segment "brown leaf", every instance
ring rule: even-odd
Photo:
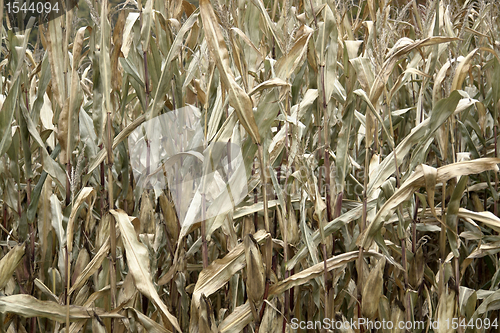
[[[101,268],[102,263],[106,257],[110,249],[110,245],[109,236],[108,237],[99,250],[92,259],[85,267],[82,271],[76,278],[68,293],[71,295],[74,291],[81,287],[96,271]]]
[[[136,232],[129,216],[122,210],[119,209],[117,210],[110,210],[110,212],[114,217],[119,226],[126,253],[126,257],[129,270],[129,274],[132,274],[137,289],[146,296],[157,306],[170,322],[178,331],[182,332],[182,331],[176,318],[169,311],[166,305],[160,298],[158,293],[153,284],[149,264],[149,254],[147,249],[143,244],[138,241]]]
[[[171,331],[165,328],[138,310],[134,308],[130,307],[126,308],[126,309],[128,313],[128,317],[135,317],[146,330],[146,332],[151,333],[171,333]]]
[[[209,0],[200,0],[200,7],[202,19],[204,27],[205,36],[211,54],[215,61],[220,73],[222,81],[225,87],[229,92],[229,104],[234,107],[241,123],[252,138],[256,144],[260,144],[261,140],[256,122],[254,118],[252,101],[248,95],[236,82],[229,63],[229,56],[222,32],[218,24],[218,20],[211,5]]]
[[[417,48],[449,42],[457,40],[457,38],[437,36],[433,36],[424,39],[415,41],[405,38],[404,43],[399,43],[399,40],[389,54],[380,71],[376,76],[373,84],[371,87],[369,96],[372,103],[376,103],[383,91],[385,85],[396,64],[399,57],[408,53]]]
[[[75,265],[73,269],[73,274],[71,280],[72,283],[74,283],[76,279],[81,273],[88,264],[90,260],[90,256],[85,248],[84,248],[79,251],[77,259]]]
[[[19,264],[25,253],[25,244],[23,243],[17,245],[8,252],[0,261],[0,289],[3,289],[9,280]]]
[[[307,53],[307,49],[308,43],[312,35],[313,31],[312,29],[306,31],[295,43],[289,52],[283,57],[278,60],[276,64],[276,76],[281,79],[284,80],[288,79],[302,61],[304,57]]]
[[[155,212],[151,198],[148,192],[144,191],[141,198],[141,203],[139,219],[140,223],[140,228],[139,233],[153,234],[155,230]]]
[[[447,323],[450,323],[455,316],[455,292],[446,290],[446,292],[443,292],[439,300],[437,311],[437,322],[439,322],[439,326],[437,330],[438,333],[448,333],[455,332],[451,325],[447,325]]]
[[[190,333],[197,333],[197,324],[196,320],[198,317],[197,313],[202,295],[209,296],[213,294],[228,282],[232,276],[244,268],[246,263],[244,254],[245,250],[243,243],[240,243],[223,258],[215,260],[206,268],[201,271],[193,292],[191,307]],[[262,242],[270,235],[263,230],[261,230],[253,235],[257,242]]]
[[[363,287],[362,296],[362,312],[365,317],[371,319],[375,318],[378,312],[379,302],[380,298],[382,294],[383,284],[383,273],[386,261],[384,257],[378,261],[375,267],[371,270],[365,283]]]
[[[417,188],[425,186],[425,178],[422,166],[418,166],[415,171],[401,186],[384,204],[378,212],[373,221],[358,238],[357,242],[358,246],[365,248],[369,248],[375,235],[382,227],[383,223],[392,210],[411,196]],[[442,183],[452,178],[465,175],[476,174],[489,170],[497,171],[500,158],[481,158],[480,159],[449,164],[437,169],[436,183]]]
[[[18,295],[6,296],[0,297],[0,313],[14,313],[21,316],[29,318],[34,317],[39,317],[46,318],[60,322],[65,322],[66,318],[66,306],[64,306],[52,301],[41,301],[32,296],[24,294],[20,294]],[[75,321],[81,319],[86,319],[91,318],[90,312],[95,311],[100,317],[122,318],[121,315],[114,313],[107,313],[100,309],[93,309],[79,306],[69,305],[69,317],[70,321]]]
[[[259,331],[264,332],[281,332],[282,325],[283,319],[280,314],[277,310],[277,299],[275,298],[269,302],[267,302],[263,316],[259,327]]]
[[[294,287],[302,285],[313,279],[318,277],[324,274],[324,262],[319,263],[289,277],[286,279],[275,284],[270,287],[268,300],[272,298],[276,295],[281,295],[284,291]],[[248,301],[243,305],[238,307],[227,317],[220,323],[219,327],[220,333],[232,333],[241,332],[242,328],[252,321],[252,313],[249,301]],[[359,251],[352,251],[350,252],[335,256],[327,260],[327,271],[344,266],[347,263],[355,261],[359,256]],[[365,251],[363,256],[369,256],[379,258],[383,257],[381,254],[373,251]]]
[[[162,193],[159,198],[160,205],[166,225],[166,230],[173,244],[177,243],[179,235],[179,224],[176,212],[174,203]]]
[[[418,288],[422,282],[423,281],[425,266],[425,258],[424,258],[422,246],[420,246],[417,250],[415,255],[410,266],[409,279],[410,277],[410,283],[414,288]]]
[[[72,208],[67,227],[67,242],[68,250],[71,254],[73,243],[73,234],[74,224],[76,217],[77,212],[78,212],[81,205],[86,201],[88,202],[87,221],[89,220],[92,213],[93,206],[96,198],[96,194],[95,190],[91,187],[84,187],[80,192]]]
[[[199,319],[199,333],[218,333],[217,327],[215,324],[215,320],[211,304],[209,299],[203,295],[200,300]]]
[[[262,300],[264,293],[266,277],[261,254],[259,250],[257,242],[250,233],[244,236],[245,253],[247,274],[246,284],[247,288],[247,295],[250,300],[256,304],[259,304]]]
[[[70,125],[68,120],[69,114],[69,103],[65,103],[59,116],[59,119],[57,123],[57,139],[61,147],[60,160],[62,164],[67,164],[71,157],[71,152],[68,152],[67,148],[68,146],[68,140],[67,142],[69,127]]]
[[[272,79],[271,79],[261,83],[252,89],[247,95],[251,96],[256,93],[265,89],[268,89],[276,87],[288,87],[291,85],[279,78],[274,78]]]

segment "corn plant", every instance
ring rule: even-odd
[[[500,117],[500,8],[493,0],[404,0],[204,0],[130,1],[88,0],[62,3],[63,13],[31,20],[2,13],[0,72],[0,328],[2,332],[324,332],[328,331],[365,332],[489,332],[498,330],[500,267],[500,244],[498,128]]]

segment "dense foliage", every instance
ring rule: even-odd
[[[500,112],[500,7],[492,1],[452,0],[405,1],[271,0],[129,1],[109,4],[108,0],[86,0],[61,17],[15,32],[2,17],[0,76],[0,254],[0,329],[9,332],[293,332],[307,332],[292,325],[294,321],[350,320],[361,318],[382,322],[422,321],[426,326],[412,331],[453,332],[453,328],[431,326],[435,321],[460,323],[455,331],[489,332],[500,309],[500,230],[498,182],[498,125]],[[206,181],[207,169],[223,160],[214,170],[212,182]],[[234,184],[246,190],[241,198],[234,191]],[[380,332],[403,332],[397,326]],[[154,143],[166,137],[172,145]],[[367,330],[349,327],[346,332]],[[161,125],[161,132],[147,132]]]

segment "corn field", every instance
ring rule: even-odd
[[[13,0],[2,0],[0,71],[0,332],[184,332],[188,333],[319,332],[499,332],[500,298],[499,132],[500,111],[500,6],[493,0],[409,0],[149,0],[61,2],[61,15],[29,20],[7,14],[4,9]]]

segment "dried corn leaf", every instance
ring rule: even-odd
[[[64,67],[66,55],[64,54],[63,39],[63,28],[62,17],[58,17],[49,21],[48,28],[45,34],[44,33],[47,43],[47,49],[51,66],[51,84],[55,99],[59,105],[62,110],[67,95],[66,90],[66,78],[64,74],[66,70]]]
[[[242,305],[235,308],[233,312],[220,323],[218,327],[220,333],[241,333],[244,327],[248,325],[252,321],[252,317],[251,306],[248,300],[246,303]]]
[[[205,32],[205,36],[210,51],[215,60],[218,69],[223,83],[225,87],[229,92],[229,104],[234,107],[241,123],[252,138],[255,143],[260,144],[261,140],[255,119],[253,114],[252,101],[248,95],[236,82],[229,63],[229,56],[222,32],[218,25],[218,21],[211,4],[208,0],[200,0],[200,6],[201,14]]]
[[[272,295],[280,294],[289,289],[296,286],[302,285],[314,278],[321,276],[324,272],[324,263],[321,262],[291,276],[284,280],[279,282],[271,287],[269,293]],[[326,263],[327,265],[327,271],[340,267],[345,264],[353,261],[357,259],[359,255],[359,251],[352,251],[329,258]],[[365,251],[362,255],[378,258],[383,258],[382,254],[372,251]]]
[[[265,288],[266,277],[261,254],[259,250],[257,241],[249,234],[244,236],[245,257],[246,261],[247,277],[246,281],[247,291],[247,295],[250,300],[256,304],[259,304],[262,300]]]
[[[474,212],[469,210],[465,208],[459,208],[457,216],[465,219],[469,218],[473,220],[478,221],[483,223],[494,230],[500,233],[500,218],[488,211],[480,212]]]
[[[275,22],[272,21],[267,11],[266,6],[262,0],[252,0],[253,4],[257,7],[261,14],[263,18],[264,23],[265,31],[268,32],[270,31],[273,37],[275,42],[282,52],[286,52],[285,51],[283,44],[283,37],[282,34],[284,33],[277,29]]]
[[[461,99],[461,95],[456,91],[451,93],[449,97],[438,102],[433,109],[430,117],[426,119],[411,131],[399,144],[395,149],[395,151],[390,153],[380,164],[378,170],[368,184],[368,197],[374,191],[379,188],[388,177],[394,173],[395,161],[394,155],[397,154],[397,164],[399,166],[410,152],[413,146],[417,145],[417,151],[421,147],[426,147],[426,142],[432,139],[434,134],[449,117],[451,115],[462,110],[461,101],[464,100],[465,105],[472,105],[471,99]],[[412,156],[413,163],[418,163],[416,158]],[[418,155],[414,151],[411,155]]]
[[[163,193],[162,193],[159,198],[160,207],[165,221],[166,226],[166,230],[173,243],[175,243],[178,241],[179,233],[179,224],[175,207],[174,203]]]
[[[245,247],[243,243],[240,243],[222,259],[218,259],[212,262],[208,267],[201,271],[193,292],[191,307],[190,333],[194,333],[198,332],[197,323],[198,311],[201,298],[203,294],[207,297],[214,293],[227,283],[231,278],[232,276],[245,267]],[[253,236],[257,242],[263,242],[269,235],[263,230],[256,232]]]
[[[438,306],[437,311],[437,317],[436,321],[440,324],[437,330],[438,333],[450,333],[455,331],[449,323],[451,323],[453,318],[456,318],[455,313],[455,292],[453,291],[450,292],[446,291],[440,297]]]
[[[137,117],[133,122],[128,125],[117,135],[115,137],[113,141],[112,149],[115,149],[121,141],[122,141],[126,138],[139,126],[146,120],[146,115],[142,115]],[[90,177],[92,173],[104,160],[106,156],[106,149],[101,149],[96,157],[91,164],[88,169],[87,174],[83,182],[85,183]]]
[[[290,84],[285,81],[281,79],[276,77],[261,83],[252,89],[247,95],[251,96],[256,93],[265,89],[268,89],[276,87],[283,87],[290,86]]]
[[[334,232],[338,230],[343,226],[361,217],[363,208],[362,205],[358,205],[358,206],[348,211],[332,221],[330,221],[325,227],[324,232],[326,238]],[[290,270],[294,268],[298,263],[306,257],[308,253],[308,249],[306,245],[303,245],[295,255],[286,265],[286,269]],[[316,246],[320,243],[321,239],[319,230],[316,230],[312,236],[315,246]],[[372,200],[367,203],[367,211],[369,211],[376,206],[376,200]]]
[[[457,38],[444,37],[438,36],[432,36],[434,37],[429,37],[422,40],[413,41],[406,38],[407,43],[399,43],[399,40],[388,55],[390,55],[383,65],[380,71],[376,77],[370,90],[370,100],[374,103],[378,100],[389,77],[393,70],[396,63],[400,56],[404,55],[417,48],[449,42],[457,40]]]
[[[323,275],[325,270],[323,261],[317,264],[289,277],[285,280],[281,281],[276,284],[271,286],[268,299],[280,294],[289,289],[298,286],[303,285],[312,279]],[[232,333],[241,332],[242,328],[252,321],[252,313],[250,304],[248,301],[243,305],[238,307],[224,320],[220,323],[219,328],[221,333]],[[327,271],[341,267],[347,263],[355,261],[359,255],[359,251],[353,251],[336,256],[335,256],[327,260]],[[382,254],[372,251],[367,251],[363,253],[366,256],[371,256],[377,258],[383,258]]]
[[[467,176],[462,176],[459,181],[454,190],[452,194],[447,208],[446,215],[446,224],[448,227],[447,231],[448,241],[452,251],[456,258],[461,257],[458,250],[459,246],[459,239],[456,233],[457,228],[458,218],[457,214],[460,207],[461,200],[465,189],[467,184],[468,178]]]
[[[126,253],[126,257],[129,269],[129,274],[132,274],[137,289],[146,296],[158,307],[171,323],[178,331],[182,331],[177,320],[169,311],[166,305],[160,298],[157,291],[154,287],[150,271],[149,262],[149,254],[147,249],[143,244],[139,242],[133,225],[130,220],[128,215],[124,211],[119,209],[120,210],[110,210],[110,213],[114,216],[116,221],[119,226]]]
[[[465,79],[468,74],[469,76],[469,72],[471,65],[471,61],[472,59],[479,49],[477,48],[473,50],[460,62],[460,63],[457,67],[454,75],[451,89],[452,91],[454,90],[461,89],[463,82]]]
[[[361,306],[363,315],[367,318],[372,319],[377,315],[379,306],[379,301],[382,294],[383,284],[383,275],[384,267],[386,262],[385,258],[381,258],[376,265],[370,272],[363,287],[362,294],[362,301]]]
[[[259,327],[259,331],[266,332],[280,332],[283,324],[283,319],[281,315],[277,310],[277,299],[275,298],[270,301],[266,301],[266,305],[264,313],[261,321]]]
[[[1,135],[0,146],[0,156],[3,156],[10,146],[12,139],[13,134],[11,129],[11,125],[13,120],[15,108],[16,103],[19,90],[19,79],[13,82],[10,90],[1,107],[0,112],[0,131]]]
[[[146,330],[149,333],[172,333],[171,331],[165,328],[141,312],[134,308],[130,307],[124,309],[127,310],[128,316],[129,317],[130,317],[134,316]]]
[[[21,261],[25,253],[25,244],[23,243],[17,245],[13,248],[5,255],[4,255],[0,261],[0,289],[3,289],[9,280],[12,276],[13,272],[14,272]]]
[[[25,108],[21,108],[22,110],[22,115],[24,118],[29,132],[40,148],[41,153],[43,157],[43,169],[49,174],[59,187],[60,189],[64,189],[63,184],[66,178],[65,173],[61,167],[49,154],[46,147],[46,142],[42,138],[39,133],[35,124]]]
[[[65,322],[66,318],[66,306],[64,306],[52,301],[41,301],[32,296],[24,294],[20,294],[18,295],[6,296],[0,297],[0,313],[13,313],[27,318],[36,317],[46,318],[60,322]],[[87,319],[91,318],[91,314],[94,310],[100,317],[115,318],[120,318],[124,317],[116,313],[108,313],[98,308],[92,308],[70,305],[69,308],[69,315],[70,321],[75,321],[81,319]]]
[[[88,264],[90,260],[90,258],[89,254],[85,248],[84,248],[79,251],[77,259],[73,269],[73,273],[72,276],[71,281],[73,284]]]
[[[196,23],[198,18],[198,14],[194,13],[187,19],[177,34],[168,52],[167,56],[162,65],[162,72],[154,94],[154,98],[152,106],[148,113],[148,120],[150,120],[158,115],[165,105],[165,94],[171,87],[171,80],[174,72],[171,69],[171,63],[179,56],[182,49],[184,36],[192,27]]]
[[[226,284],[231,277],[245,266],[245,248],[243,243],[240,243],[230,252],[223,258],[215,261],[200,273],[197,283],[193,292],[193,303],[196,303],[203,294],[208,297]],[[269,235],[263,230],[261,230],[253,235],[254,239],[259,243],[264,241]]]
[[[92,319],[92,332],[95,333],[105,333],[107,332],[103,322],[101,318],[96,314],[93,314]]]
[[[277,77],[283,80],[287,80],[299,65],[303,62],[307,52],[307,48],[308,44],[314,30],[310,29],[297,40],[289,52],[283,57],[279,59],[276,63],[276,77]]]
[[[215,320],[211,304],[209,299],[203,295],[200,300],[199,319],[199,333],[218,333],[217,327],[215,324]]]
[[[96,198],[96,194],[95,190],[91,187],[84,187],[80,192],[72,208],[70,216],[68,222],[66,236],[67,234],[67,242],[68,250],[71,254],[72,250],[73,242],[74,225],[77,213],[85,201],[89,202],[88,203],[87,216],[87,223],[91,216],[94,203]]]
[[[425,179],[423,170],[420,165],[415,171],[401,186],[384,204],[378,212],[374,220],[360,236],[357,242],[358,245],[364,248],[369,248],[375,236],[381,229],[386,218],[397,206],[406,200],[412,195],[414,191],[420,187],[425,186]],[[450,179],[455,177],[473,174],[477,174],[489,170],[498,171],[497,163],[500,163],[500,159],[496,158],[482,158],[477,160],[454,163],[441,167],[437,169],[436,182],[441,183],[445,182]]]
[[[79,112],[83,99],[83,93],[80,84],[80,80],[78,72],[78,68],[82,56],[81,52],[84,39],[84,35],[87,28],[82,26],[76,33],[73,44],[73,55],[71,71],[71,84],[67,106],[65,106],[63,110],[68,110],[64,114],[67,119],[60,119],[63,115],[62,113],[59,118],[59,124],[63,121],[66,122],[67,126],[66,131],[62,131],[58,133],[58,136],[66,135],[66,140],[65,138],[66,145],[62,145],[61,154],[61,161],[64,165],[69,160],[74,149],[75,139],[77,139],[79,134],[78,125]],[[61,144],[64,141],[59,140]]]
[[[74,291],[81,287],[94,273],[102,267],[102,263],[107,256],[110,248],[110,241],[108,237],[97,253],[76,278],[68,293],[71,295]]]

